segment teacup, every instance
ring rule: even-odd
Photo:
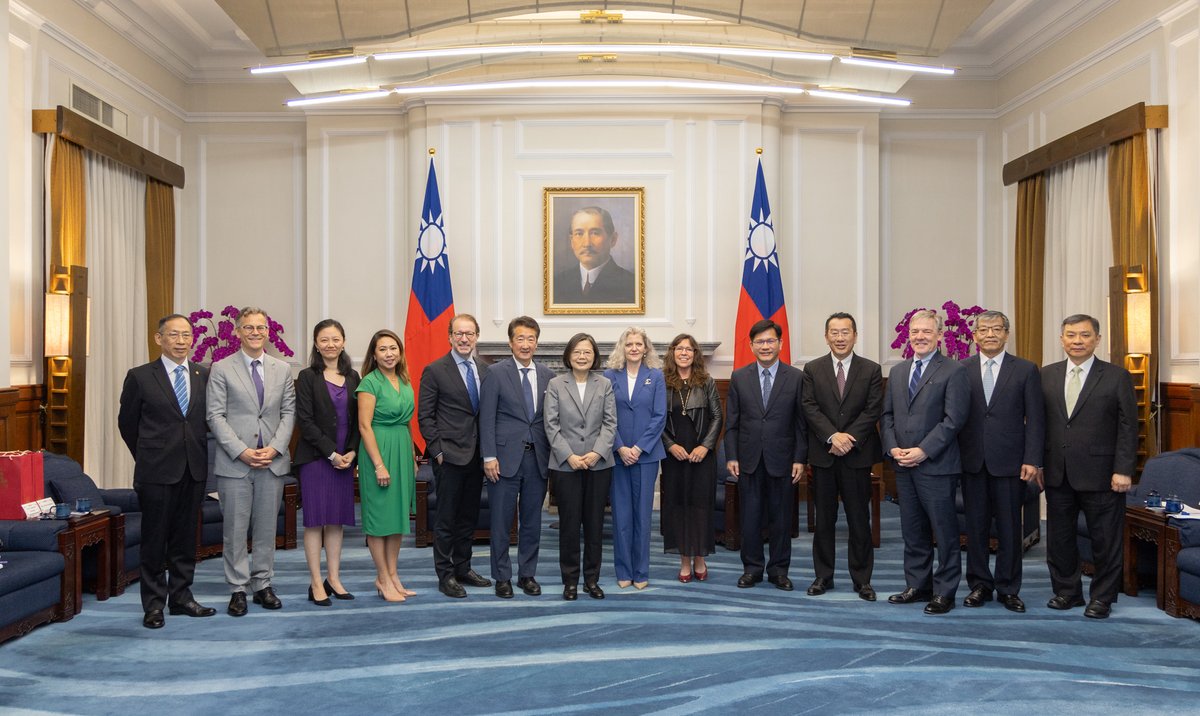
[[[67,503],[56,503],[54,510],[54,515],[56,519],[66,519],[70,517],[71,513],[71,505]]]
[[[1153,490],[1149,492],[1145,503],[1148,508],[1162,508],[1162,497],[1157,491]]]
[[[75,502],[75,512],[89,512],[91,509],[91,503],[90,498],[77,498]]]
[[[1165,511],[1170,514],[1179,514],[1182,510],[1182,501],[1177,495],[1169,495],[1165,502]]]

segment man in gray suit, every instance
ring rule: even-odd
[[[962,570],[955,494],[962,469],[957,435],[966,423],[970,407],[970,387],[964,367],[937,351],[942,334],[942,319],[935,311],[921,310],[910,316],[909,341],[914,357],[896,365],[890,370],[882,418],[882,440],[884,451],[894,462],[901,513],[906,590],[889,597],[889,602],[899,604],[927,601],[926,614],[944,614],[952,609]],[[938,567],[934,573],[932,540],[937,537]]]
[[[293,433],[295,400],[294,384],[287,364],[264,353],[269,327],[265,311],[248,306],[240,311],[235,326],[243,350],[212,366],[207,395],[207,422],[218,443],[214,472],[218,479],[218,491],[223,513],[223,557],[226,580],[233,590],[227,613],[238,618],[247,612],[245,589],[250,586],[254,602],[268,609],[279,609],[282,605],[272,587],[276,524],[283,491],[283,478],[290,470],[289,443]],[[248,558],[246,536],[249,528],[254,548],[252,558]]]

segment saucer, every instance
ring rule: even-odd
[[[1159,514],[1165,513],[1165,507],[1157,507],[1143,506],[1147,510]]]

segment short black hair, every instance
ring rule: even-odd
[[[568,341],[564,350],[562,358],[564,366],[569,370],[573,369],[570,359],[578,344],[586,341],[590,343],[593,351],[593,361],[589,370],[598,370],[601,366],[598,346],[595,340],[590,334],[584,333],[577,333]]]
[[[529,328],[535,331],[535,336],[540,338],[540,327],[536,320],[531,317],[523,315],[512,319],[508,325],[507,333],[510,341],[514,338],[515,329],[519,327],[524,327]]]
[[[828,333],[830,321],[835,320],[848,319],[852,325],[852,330],[857,334],[857,325],[855,319],[851,314],[844,312],[835,312],[828,317],[825,323],[825,331]]]
[[[774,321],[769,319],[763,319],[753,324],[750,329],[748,337],[751,341],[757,335],[768,330],[773,330],[778,338],[782,338],[783,329],[781,325]]]
[[[1100,322],[1095,318],[1086,314],[1073,314],[1063,319],[1061,328],[1065,328],[1066,326],[1085,322],[1090,322],[1094,330],[1098,335],[1100,332]]]
[[[190,329],[192,324],[188,317],[177,313],[173,313],[159,319],[158,324],[157,333],[161,334],[166,323],[172,320],[181,319],[188,323]]]

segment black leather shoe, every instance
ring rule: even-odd
[[[275,593],[274,588],[269,586],[254,592],[252,599],[253,603],[262,605],[265,609],[276,610],[282,608],[282,604]]]
[[[1026,607],[1023,601],[1016,594],[1011,595],[998,595],[997,600],[1008,610],[1018,613],[1026,613]]]
[[[968,596],[963,599],[963,606],[974,608],[982,607],[984,603],[989,602],[993,600],[993,594],[992,590],[982,586],[978,586],[971,590]]]
[[[323,586],[327,595],[340,600],[351,600],[355,599],[354,595],[348,592],[344,592],[340,593],[334,590],[328,579],[325,579]]]
[[[332,600],[328,594],[322,599],[320,600],[315,599],[313,590],[310,585],[308,588],[307,600],[316,605],[326,607],[332,605]]]
[[[794,587],[790,579],[785,575],[777,575],[779,576],[770,577],[768,581],[776,586],[776,588],[785,591],[793,591]]]
[[[889,603],[898,604],[907,604],[917,602],[929,602],[932,596],[932,592],[928,590],[920,590],[909,587],[900,593],[889,596],[888,599]]]
[[[860,598],[866,601],[873,602],[877,600],[877,595],[872,586],[869,584],[857,585],[854,586],[854,591],[858,594]]]
[[[467,597],[467,592],[457,580],[452,576],[439,583],[439,591],[448,597],[455,598],[463,598]]]
[[[1111,609],[1109,605],[1093,598],[1087,606],[1084,612],[1084,617],[1095,619],[1105,619],[1110,615]]]
[[[1047,602],[1047,607],[1056,610],[1068,610],[1075,607],[1084,606],[1084,600],[1080,597],[1072,597],[1064,595],[1056,595]]]
[[[824,580],[819,578],[814,580],[807,590],[807,595],[812,596],[818,596],[823,594],[834,586],[832,580]]]
[[[215,615],[216,609],[201,605],[194,600],[170,605],[169,612],[172,615],[185,615],[191,617],[209,617]]]
[[[751,588],[762,581],[763,579],[762,575],[755,575],[747,573],[740,576],[737,581],[737,586],[740,588]]]
[[[592,599],[605,599],[605,594],[601,587],[596,583],[585,584],[585,591]]]
[[[239,617],[244,616],[247,612],[247,606],[246,597],[244,592],[234,592],[231,597],[227,610],[228,614],[234,617]]]
[[[937,615],[948,613],[954,606],[953,598],[941,595],[934,595],[924,609],[924,614]]]
[[[476,587],[487,587],[492,586],[491,580],[483,577],[473,570],[469,570],[466,574],[457,577],[457,581],[461,584]]]
[[[158,629],[163,627],[165,623],[163,612],[161,609],[151,609],[145,613],[143,621],[143,626],[150,629]]]
[[[563,594],[563,599],[567,601],[575,601],[577,598],[577,585],[571,584],[567,585],[564,585]]]
[[[534,577],[525,577],[517,579],[517,586],[522,589],[525,594],[531,596],[540,596],[542,592],[540,586]]]
[[[511,581],[498,581],[495,586],[495,593],[497,597],[507,599],[513,598],[514,594]]]

